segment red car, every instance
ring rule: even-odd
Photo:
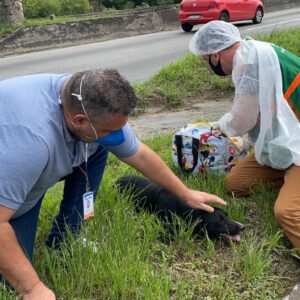
[[[179,19],[182,25],[182,29],[187,32],[191,31],[194,25],[199,24],[206,23],[212,20],[218,20],[229,21],[252,20],[256,24],[261,23],[264,13],[264,8],[263,4],[261,0],[184,0],[180,3],[179,10]]]

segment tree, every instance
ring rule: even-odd
[[[21,0],[0,0],[0,23],[13,25],[22,24],[24,19],[22,4]]]
[[[101,11],[102,9],[102,0],[90,0],[90,2],[89,0],[90,4],[94,11]]]

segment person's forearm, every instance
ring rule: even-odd
[[[41,283],[41,282],[29,260],[28,260],[20,247],[13,230],[10,224],[6,222],[0,222],[0,270],[1,274],[21,295],[25,295],[31,291],[37,285]]]
[[[235,126],[235,123],[233,119],[233,115],[231,113],[227,113],[219,119],[218,124],[220,128],[220,130],[228,136],[232,137],[233,136],[239,136],[244,134],[246,132],[241,132],[240,130],[241,126]]]
[[[160,158],[157,154],[145,145],[141,144],[137,153],[129,158],[123,159],[124,162],[132,166],[138,170],[142,173],[152,181],[156,183],[162,187],[168,190],[184,201],[189,206],[196,209],[201,209],[212,213],[213,208],[205,203],[216,203],[226,205],[226,202],[222,199],[214,195],[199,191],[192,190],[186,187],[183,183],[169,168]]]
[[[234,102],[230,112],[223,115],[218,122],[219,125],[222,132],[226,133],[229,136],[241,136],[245,134],[251,130],[257,123],[259,116],[259,101],[258,94],[240,95],[235,94]]]
[[[182,182],[169,168],[156,153],[145,145],[141,143],[138,153],[131,158],[122,160],[135,168],[152,181],[156,183],[170,191],[177,196],[181,198],[185,196],[187,188]]]

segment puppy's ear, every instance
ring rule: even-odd
[[[219,208],[215,207],[214,206],[214,210],[219,213],[225,215],[227,217],[228,217],[228,213],[225,211]]]

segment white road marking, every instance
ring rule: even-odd
[[[300,21],[299,17],[298,19],[296,19],[285,21],[280,22],[276,23],[273,23],[268,25],[256,27],[250,28],[245,29],[245,31],[257,30],[258,29],[269,27],[273,26],[273,27],[277,26],[281,24],[284,24],[293,22]]]

